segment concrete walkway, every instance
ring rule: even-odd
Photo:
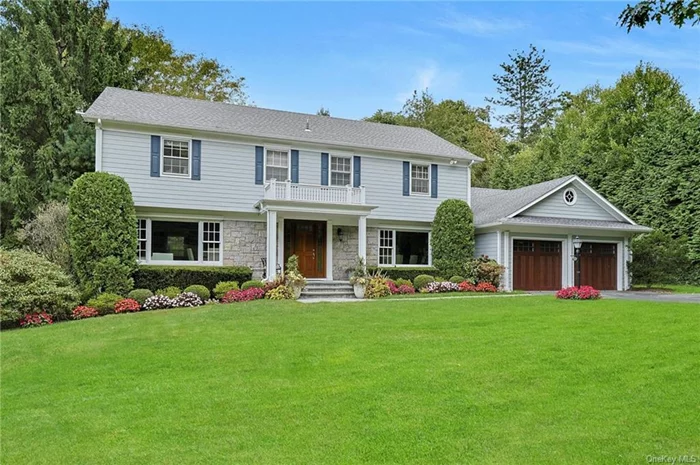
[[[436,297],[419,297],[397,298],[384,298],[380,301],[387,302],[398,302],[405,301],[410,302],[415,301],[438,300],[461,299],[499,298],[531,296],[534,294],[491,294],[486,293],[478,295],[448,295]],[[378,300],[367,299],[345,298],[303,298],[296,301],[302,303],[340,302],[342,303],[357,302],[375,302]]]
[[[646,301],[665,302],[695,303],[700,304],[700,294],[663,293],[650,291],[602,291],[602,295],[606,298],[626,300]]]

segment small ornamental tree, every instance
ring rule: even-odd
[[[473,214],[471,209],[465,201],[457,199],[449,199],[442,202],[437,209],[432,228],[431,241],[433,265],[444,276],[460,275],[464,273],[466,263],[473,258],[474,250],[474,233]]]
[[[134,204],[129,187],[125,180],[118,176],[103,172],[85,173],[75,181],[69,193],[69,228],[71,252],[75,274],[84,290],[91,293],[100,291],[121,293],[128,292],[133,284],[130,277],[136,266],[137,234],[137,224]]]

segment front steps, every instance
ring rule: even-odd
[[[313,299],[317,300],[326,299],[355,299],[353,288],[348,281],[308,280],[306,286],[302,291],[300,299]]]

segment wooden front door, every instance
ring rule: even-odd
[[[580,267],[581,275],[580,279],[581,285],[587,285],[599,290],[617,290],[617,244],[613,243],[583,243],[581,248],[580,263]]]
[[[300,272],[307,278],[326,278],[326,222],[320,221],[292,220],[285,220],[284,243],[285,245],[284,250],[285,264],[290,255],[297,255],[299,263]]]
[[[561,241],[513,240],[513,287],[517,290],[559,290],[562,284],[561,275],[562,268]]]

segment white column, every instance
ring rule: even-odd
[[[513,291],[512,271],[511,256],[512,252],[512,248],[511,244],[509,231],[504,231],[504,262],[503,264],[506,268],[505,290],[509,291]]]
[[[284,268],[285,264],[284,259],[284,249],[283,251],[284,245],[284,218],[278,219],[277,236],[277,261],[280,265],[283,273],[284,273]]]
[[[277,212],[268,210],[267,215],[267,268],[266,273],[267,275],[266,280],[273,280],[276,275],[277,251]]]
[[[332,221],[328,220],[326,228],[326,248],[327,246],[326,255],[326,279],[333,280],[333,225]]]
[[[95,149],[95,171],[102,171],[102,162],[103,132],[101,120],[98,119],[96,126]]]
[[[566,252],[567,254],[566,259],[567,267],[565,287],[569,287],[575,285],[575,270],[577,265],[574,260],[574,256],[573,239],[571,233],[567,237],[567,241]]]
[[[358,256],[362,258],[365,264],[367,264],[367,241],[366,220],[366,216],[360,216],[358,222]]]

